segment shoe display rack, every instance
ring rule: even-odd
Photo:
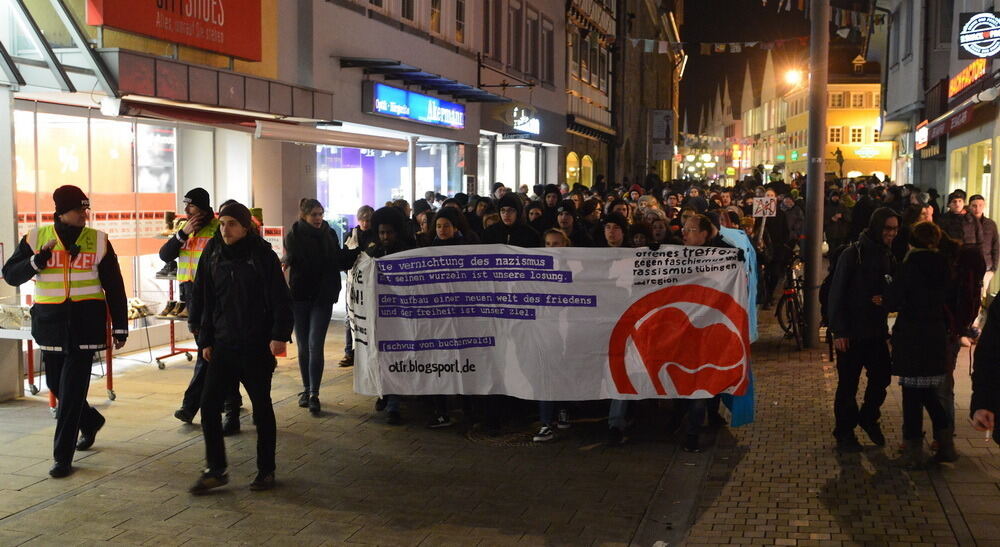
[[[35,345],[31,332],[30,315],[26,322],[22,323],[19,328],[9,328],[14,325],[6,324],[4,328],[0,328],[0,339],[19,340],[27,342],[27,351],[26,374],[29,385],[29,391],[31,395],[37,395],[40,390],[37,380],[40,373],[36,370],[34,353]],[[108,318],[107,335],[105,354],[106,369],[105,378],[108,399],[112,401],[116,399],[113,383],[113,372],[112,363],[113,343],[111,336],[110,318]],[[54,413],[56,406],[55,394],[49,391],[49,407]],[[28,295],[27,306],[31,307],[31,297]]]
[[[193,355],[199,351],[195,348],[178,347],[176,340],[176,332],[175,321],[186,321],[187,316],[169,315],[156,315],[158,319],[166,320],[170,322],[169,327],[169,352],[160,356],[156,357],[157,366],[161,370],[165,369],[166,364],[164,360],[179,355],[183,354],[189,362],[193,360]],[[169,280],[168,291],[168,302],[174,302],[175,295],[176,275],[166,276],[157,275],[158,279],[164,279]]]

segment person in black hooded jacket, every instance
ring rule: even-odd
[[[525,223],[523,212],[523,205],[520,199],[516,195],[506,194],[500,200],[498,206],[500,213],[501,221],[491,226],[484,231],[483,244],[501,244],[531,248],[540,246],[540,238],[539,233]]]
[[[233,203],[222,208],[219,215],[221,239],[209,242],[199,261],[192,294],[189,328],[194,332],[207,369],[201,405],[202,425],[206,447],[207,469],[189,491],[196,495],[228,483],[226,454],[222,432],[221,413],[225,396],[238,381],[243,384],[252,402],[257,430],[257,460],[258,474],[250,486],[253,491],[274,488],[276,425],[271,398],[271,380],[276,364],[275,355],[284,353],[293,328],[291,301],[278,258],[269,244],[254,231],[250,212],[243,204]]]
[[[923,409],[927,410],[934,428],[933,435],[939,447],[934,459],[939,462],[951,462],[957,459],[953,437],[947,413],[938,396],[936,387],[944,383],[948,369],[947,347],[948,343],[947,298],[950,282],[950,266],[948,256],[937,250],[943,233],[933,222],[925,221],[914,224],[910,230],[909,249],[886,293],[885,308],[899,313],[892,331],[892,373],[900,378],[899,383],[902,389],[904,454],[903,463],[912,467],[924,465],[923,446]]]
[[[381,207],[372,216],[372,225],[377,234],[377,239],[368,245],[364,252],[373,258],[378,258],[415,248],[415,243],[413,237],[406,229],[406,219],[398,209],[393,207]],[[400,395],[386,394],[375,402],[375,411],[387,411],[387,424],[392,425],[402,425],[403,421],[400,412]]]
[[[972,393],[970,405],[970,420],[975,430],[992,432],[991,436],[994,442],[1000,443],[1000,434],[998,434],[996,416],[1000,411],[1000,304],[996,298],[987,310],[987,319],[975,350],[975,366],[972,376]]]
[[[554,184],[549,184],[544,187],[542,199],[541,203],[542,207],[542,217],[539,224],[539,228],[535,228],[541,233],[550,228],[557,227],[557,222],[558,210],[562,197],[558,186]]]
[[[289,230],[284,242],[286,255],[284,262],[288,269],[290,290],[295,320],[295,335],[299,347],[298,360],[304,388],[298,400],[299,407],[308,407],[311,413],[317,414],[322,410],[318,395],[324,369],[324,345],[332,313],[332,306],[337,302],[341,288],[340,272],[347,269],[347,254],[343,252],[337,235],[324,219],[324,208],[318,200],[304,197],[300,203],[300,218]]]
[[[891,381],[890,356],[886,342],[888,338],[888,312],[883,303],[883,297],[895,268],[895,261],[890,248],[900,228],[900,218],[892,209],[880,208],[872,213],[868,228],[859,236],[859,240],[844,250],[838,259],[831,283],[828,304],[829,329],[832,333],[837,354],[838,384],[834,405],[836,425],[834,433],[839,449],[850,452],[860,451],[861,447],[853,431],[859,424],[876,445],[884,445],[885,440],[879,425],[880,408],[886,397],[886,389]],[[856,396],[860,375],[863,369],[867,370],[868,381],[862,406],[858,408]]]

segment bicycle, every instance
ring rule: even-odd
[[[800,351],[804,349],[804,337],[806,330],[804,314],[803,291],[805,286],[804,273],[804,263],[799,256],[794,256],[786,268],[785,288],[776,307],[775,314],[779,324],[785,334],[786,339],[795,339],[796,348]]]

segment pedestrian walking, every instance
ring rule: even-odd
[[[869,225],[861,234],[858,241],[845,249],[839,257],[834,271],[827,303],[830,330],[833,334],[837,358],[838,383],[834,404],[836,426],[833,433],[840,451],[855,452],[862,450],[854,431],[859,425],[876,445],[883,446],[886,441],[879,425],[880,411],[891,379],[889,350],[887,345],[888,333],[888,313],[883,301],[888,281],[896,266],[890,247],[900,228],[900,217],[889,208],[879,208],[872,213]],[[862,404],[859,409],[856,399],[860,376],[863,369],[867,374],[868,381]]]
[[[332,314],[332,307],[338,300],[341,289],[340,272],[348,268],[347,256],[342,249],[336,233],[324,219],[324,208],[318,200],[304,197],[300,202],[300,218],[290,228],[284,242],[286,255],[284,262],[287,267],[290,293],[293,307],[295,336],[298,346],[298,360],[303,386],[298,403],[300,407],[308,409],[313,415],[321,412],[319,392],[324,370],[324,345]]]
[[[251,490],[266,490],[275,486],[276,423],[270,394],[272,375],[276,366],[275,355],[284,353],[293,328],[291,301],[278,258],[269,244],[253,231],[250,212],[243,204],[233,203],[222,208],[219,215],[221,240],[209,243],[199,264],[192,297],[189,326],[196,336],[206,367],[205,385],[201,403],[202,427],[205,440],[207,468],[190,489],[192,494],[200,494],[228,483],[227,462],[221,424],[222,401],[236,383],[242,383],[251,400],[257,432],[257,475],[250,485]]]
[[[189,306],[198,263],[203,252],[209,241],[216,237],[219,224],[211,205],[209,193],[202,188],[194,188],[185,194],[183,200],[187,219],[181,228],[160,247],[159,256],[164,263],[178,260],[177,275],[179,301],[185,308]],[[190,424],[199,411],[205,376],[205,363],[199,351],[196,361],[192,377],[184,393],[180,408],[174,412],[174,417],[183,422]],[[226,398],[223,430],[225,435],[235,434],[240,430],[239,416],[242,400],[237,386]],[[190,309],[182,309],[179,312],[176,308],[170,313],[180,319],[189,318]]]
[[[56,189],[52,196],[55,204],[54,224],[33,228],[22,238],[13,254],[3,267],[3,277],[9,285],[18,286],[31,280],[35,281],[31,334],[42,354],[47,385],[58,401],[53,448],[53,465],[49,471],[51,478],[62,478],[71,474],[75,450],[87,450],[93,446],[98,432],[105,424],[105,417],[87,403],[94,353],[106,349],[108,315],[111,319],[114,348],[119,349],[125,345],[128,334],[126,294],[117,256],[106,233],[88,227],[90,201],[83,191],[76,186],[66,185]]]
[[[920,222],[910,227],[910,249],[886,291],[885,306],[888,311],[899,311],[892,332],[892,373],[897,376],[902,390],[904,454],[899,463],[910,468],[922,468],[927,462],[924,453],[923,410],[927,410],[933,425],[933,435],[938,447],[934,461],[949,462],[957,460],[953,438],[949,431],[947,415],[937,394],[937,387],[944,382],[947,371],[947,347],[948,331],[946,303],[950,280],[948,257],[937,250],[943,233],[933,222]]]

